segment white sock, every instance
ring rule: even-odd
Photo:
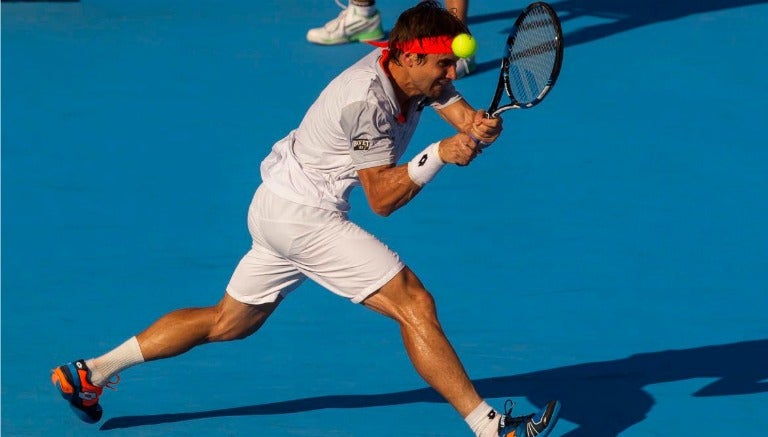
[[[91,384],[102,387],[116,374],[125,369],[137,364],[143,363],[144,359],[138,341],[135,336],[129,339],[122,344],[111,351],[97,358],[87,360],[86,364],[91,371]]]
[[[483,401],[468,415],[464,419],[475,434],[476,437],[498,437],[498,425],[500,417],[498,412],[490,406],[487,402]]]
[[[350,2],[348,7],[354,11],[355,15],[366,17],[370,17],[374,15],[377,11],[377,10],[374,4],[368,5],[360,5]]]

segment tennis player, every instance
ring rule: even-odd
[[[223,298],[214,307],[181,309],[167,314],[140,333],[100,357],[68,363],[53,369],[52,381],[82,420],[93,423],[103,416],[99,400],[104,388],[116,383],[118,372],[140,363],[176,356],[202,344],[246,338],[259,329],[283,299],[308,278],[338,295],[391,318],[399,324],[405,348],[417,372],[456,409],[477,436],[548,436],[558,418],[559,402],[551,401],[537,414],[513,417],[510,410],[500,414],[480,397],[439,324],[432,295],[392,249],[348,219],[350,189],[361,184],[371,209],[385,217],[409,202],[446,164],[468,165],[481,151],[474,139],[490,144],[502,131],[501,120],[485,118],[483,110],[474,110],[453,87],[457,57],[451,52],[452,37],[467,30],[463,22],[434,2],[423,2],[402,13],[393,29],[386,48],[377,48],[331,81],[307,112],[299,127],[275,144],[261,166],[262,183],[255,193],[248,213],[248,226],[254,243],[234,271]],[[429,145],[402,164],[398,164],[426,106],[434,109],[459,133]]]

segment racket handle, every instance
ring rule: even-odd
[[[491,143],[487,143],[480,140],[470,133],[469,135],[472,140],[478,145],[482,148],[488,147]]]
[[[469,134],[470,138],[477,144],[481,146],[481,148],[489,147],[488,146],[492,143],[488,143],[478,140],[475,136],[470,133]],[[486,111],[485,118],[490,119],[496,118],[492,113],[490,109]]]

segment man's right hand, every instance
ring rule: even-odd
[[[466,166],[478,155],[483,152],[481,148],[469,135],[463,133],[459,133],[451,137],[447,138],[441,141],[438,150],[440,158],[446,163],[452,163],[461,166]]]

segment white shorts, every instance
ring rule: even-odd
[[[307,206],[288,201],[274,194],[262,185],[255,192],[248,214],[248,225],[253,241],[252,247],[237,266],[226,289],[228,294],[238,301],[249,304],[261,304],[274,302],[280,296],[285,296],[309,278],[338,295],[359,303],[384,285],[405,267],[399,256],[378,239],[349,220],[344,213]]]

